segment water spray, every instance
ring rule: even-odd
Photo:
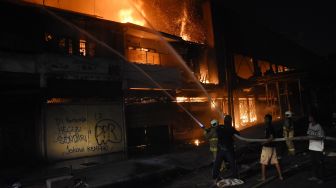
[[[199,81],[192,72],[186,63],[183,59],[169,43],[163,38],[162,34],[155,29],[155,28],[149,21],[146,17],[140,10],[137,6],[136,3],[132,3],[133,0],[128,0],[129,3],[138,13],[144,19],[147,24],[153,31],[158,37],[164,46],[175,56],[178,61],[183,67],[187,72],[192,79],[193,79],[196,84],[206,96],[211,105],[214,105],[214,107],[222,119],[224,119],[225,116],[218,107],[209,94]]]
[[[128,63],[128,60],[119,52],[104,42],[98,39],[94,36],[88,32],[79,27],[72,23],[66,20],[60,16],[44,7],[43,8],[47,13],[55,18],[68,26],[73,28],[80,32],[92,40],[106,48],[125,62],[127,62]],[[133,67],[140,72],[157,87],[161,89],[161,91],[165,93],[170,99],[175,100],[175,98],[168,92],[157,82],[148,74],[141,68],[135,64],[133,63],[129,63]],[[204,128],[205,126],[194,116],[183,106],[181,104],[177,103],[178,106],[185,112],[196,122],[199,127]]]
[[[145,16],[139,9],[135,3],[131,3],[130,1],[135,1],[133,0],[128,0],[129,4],[141,15],[147,24],[154,32],[159,38],[164,45],[172,52],[177,59],[178,61],[189,74],[190,77],[194,80],[197,85],[201,90],[207,97],[209,101],[214,107],[220,116],[224,119],[225,116],[220,110],[214,101],[206,90],[202,85],[197,79],[181,56],[174,50],[172,46],[168,44],[168,43],[162,36],[149,21]],[[238,135],[235,135],[236,138],[243,141],[252,142],[264,142],[269,141],[266,139],[257,139],[245,138]],[[309,139],[321,140],[321,138],[319,138],[308,136],[305,136],[301,137],[294,137],[290,139],[293,140],[311,140]],[[271,140],[275,142],[280,142],[290,140],[287,138],[278,138]],[[326,137],[322,139],[336,141],[336,138],[330,137]],[[194,118],[191,113],[186,111],[189,115],[190,114],[194,120]],[[204,128],[204,126],[200,124],[198,125],[202,128]]]
[[[67,25],[74,28],[92,40],[103,46],[116,55],[124,61],[128,63],[127,59],[121,54],[117,51],[104,42],[96,38],[96,37],[84,30],[70,22],[66,20],[44,7],[43,6],[43,10],[44,10],[49,14],[58,20]],[[283,138],[277,138],[272,140],[272,142],[280,142],[290,140],[323,140],[336,141],[336,138],[332,137],[326,137],[322,138],[307,136],[301,136],[303,137]],[[157,82],[148,74],[145,71],[135,64],[131,63],[129,63],[129,64],[135,68],[144,75],[148,79],[157,87],[161,89],[162,93],[163,91],[167,96],[173,100],[175,100],[175,98],[168,92]],[[197,124],[200,128],[205,128],[205,126],[183,106],[181,104],[177,103],[177,105],[193,119]],[[265,142],[270,141],[267,139],[261,139],[245,138],[238,135],[235,135],[236,138],[243,141],[250,142]],[[190,70],[183,60],[177,53],[170,45],[166,43],[160,34],[159,35],[160,39],[165,42],[166,45],[168,45],[174,54],[176,54],[178,59],[182,62],[184,66]],[[197,81],[198,85],[200,86],[202,90],[207,96],[210,102],[214,104],[215,108],[219,111],[224,119],[224,115],[221,113],[216,105],[204,88],[201,84]],[[196,81],[197,79],[193,75],[193,77]]]

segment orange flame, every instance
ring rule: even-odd
[[[144,26],[146,25],[146,23],[143,17],[146,17],[143,7],[143,2],[141,1],[135,1],[135,5],[136,7],[140,13],[132,7],[128,7],[125,9],[121,9],[118,14],[121,23],[132,23],[137,25]],[[129,6],[131,6],[130,4]]]
[[[257,118],[255,104],[255,100],[252,98],[239,98],[239,117],[238,121],[241,127],[242,126],[246,126],[252,123],[255,123],[257,120]]]
[[[119,16],[121,24],[122,23],[132,23],[138,25],[143,26],[145,25],[145,21],[144,20],[136,19],[133,15],[133,11],[134,13],[133,9],[129,8],[130,9],[123,9],[119,11]]]
[[[144,11],[143,4],[143,0],[133,0],[129,2],[125,0],[101,0],[97,1],[81,0],[24,0],[22,1],[53,7],[60,9],[67,10],[98,16],[103,19],[111,20],[123,23],[131,23],[142,26],[145,26],[146,24],[145,20],[130,3],[134,3],[135,7],[141,12],[141,14],[145,16]]]
[[[190,41],[190,37],[186,32],[186,28],[188,16],[187,12],[186,7],[184,7],[183,12],[183,17],[181,19],[181,27],[180,36],[181,36],[183,40]]]
[[[200,145],[200,141],[197,139],[195,140],[194,141],[194,145],[199,146]]]
[[[167,10],[167,7],[163,7],[164,3],[152,3],[155,1],[135,0],[21,0],[26,2],[43,5],[49,7],[53,7],[59,9],[72,11],[95,16],[107,20],[123,23],[131,23],[145,27],[149,26],[146,21],[147,18],[150,22],[157,30],[182,37],[183,40],[203,43],[201,38],[196,40],[195,36],[202,38],[199,33],[203,33],[201,27],[194,28],[196,23],[193,19],[193,15],[189,14],[189,13],[192,8],[188,5],[187,1],[173,0],[168,0],[172,2],[184,3],[176,6],[181,14],[172,14],[173,11]],[[153,16],[153,11],[160,15]],[[172,24],[178,24],[177,28]],[[144,13],[147,11],[151,11],[146,14]],[[130,4],[131,2],[135,7]]]
[[[209,73],[207,65],[204,63],[200,65],[200,70],[199,81],[204,84],[209,84],[210,82],[209,77]]]

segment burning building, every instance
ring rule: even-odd
[[[204,80],[205,83],[218,82],[215,77],[209,75],[209,67],[216,68],[215,61],[209,62],[209,48],[202,42],[194,42],[190,34],[187,42],[184,36],[188,29],[183,29],[189,19],[176,19],[182,29],[165,32],[160,32],[161,36],[157,37],[157,32],[150,28],[137,16],[134,9],[119,2],[119,9],[115,14],[103,9],[101,3],[94,7],[103,12],[98,14],[88,9],[93,1],[87,1],[78,7],[68,1],[20,1],[16,2],[1,2],[3,23],[6,27],[2,31],[1,54],[1,68],[3,80],[11,80],[2,82],[5,92],[0,93],[8,100],[3,106],[9,109],[1,134],[3,139],[8,140],[4,135],[14,136],[15,131],[19,135],[17,140],[27,139],[27,145],[18,142],[14,145],[3,141],[3,148],[22,148],[8,153],[7,159],[22,154],[31,159],[45,159],[52,161],[114,153],[123,153],[129,148],[156,143],[170,144],[172,138],[191,139],[202,133],[187,115],[176,106],[176,100],[179,96],[178,92],[192,87],[191,78],[186,76],[189,73],[182,69],[172,52],[161,42],[161,38],[173,46],[184,59],[199,80]],[[145,72],[154,80],[160,84],[160,89],[137,69],[132,63]],[[16,116],[22,116],[26,110],[32,113],[25,119],[12,120]],[[163,94],[163,89],[175,97],[172,99]],[[14,109],[23,109],[16,113]],[[24,129],[19,124],[25,124]],[[172,116],[179,117],[171,120]],[[20,88],[19,92],[14,88]]]
[[[1,2],[0,11],[2,23],[0,50],[0,69],[2,78],[1,87],[5,89],[0,93],[5,100],[3,107],[7,108],[0,135],[6,142],[2,142],[1,148],[8,150],[7,159],[23,155],[33,160],[37,158],[52,161],[109,154],[122,154],[129,150],[145,147],[164,148],[173,142],[186,141],[202,138],[202,129],[178,106],[181,105],[195,116],[204,126],[214,118],[222,120],[218,112],[235,116],[235,126],[240,129],[256,124],[267,111],[280,118],[284,111],[290,109],[296,111],[301,109],[302,101],[292,97],[301,96],[300,73],[294,72],[287,60],[281,59],[279,54],[270,54],[256,41],[245,41],[246,31],[239,31],[229,15],[225,20],[226,30],[222,30],[216,5],[209,1],[186,0],[181,4],[179,0],[156,1],[136,0],[133,6],[126,1],[106,0],[25,0],[14,2]],[[206,89],[208,96],[199,88],[199,83]],[[181,64],[179,57],[183,59],[188,69]],[[27,140],[24,145],[19,140]],[[179,55],[173,53],[171,46]],[[255,35],[248,35],[248,40]],[[280,42],[272,37],[272,41]],[[208,95],[213,101],[209,102]]]
[[[259,122],[263,120],[263,116],[267,113],[271,114],[278,119],[282,118],[285,111],[290,110],[299,116],[305,114],[304,100],[308,100],[303,96],[309,96],[308,90],[303,90],[303,83],[309,75],[308,72],[312,70],[306,67],[307,64],[314,65],[323,61],[323,59],[277,34],[273,33],[266,28],[262,28],[253,21],[243,17],[231,10],[229,5],[224,2],[213,1],[212,5],[214,28],[214,33],[216,40],[215,47],[218,61],[223,63],[218,63],[219,71],[220,80],[224,80],[229,92],[229,110],[235,117],[236,124],[241,127],[246,125],[245,121],[254,122]],[[224,23],[225,27],[220,24]],[[225,41],[223,43],[217,41]]]

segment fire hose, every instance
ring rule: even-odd
[[[299,137],[282,138],[278,138],[272,139],[271,142],[280,142],[290,140],[296,140],[300,141],[309,140],[321,140],[336,141],[336,138],[334,137],[328,137],[330,136],[323,137],[305,136],[297,136]],[[236,134],[234,134],[235,137],[240,140],[247,142],[269,142],[270,140],[268,139],[263,139],[247,138],[240,136]],[[325,155],[330,157],[334,157],[336,156],[336,152],[332,152],[328,151],[330,152],[326,152]]]
[[[277,138],[270,140],[273,142],[279,142],[291,140],[297,140],[301,141],[306,140],[321,140],[336,141],[336,138],[327,136],[328,137],[323,137],[305,136],[299,136],[297,137],[281,138]],[[240,136],[236,134],[234,136],[238,139],[243,141],[250,142],[266,142],[271,141],[268,139],[263,139],[247,138]]]

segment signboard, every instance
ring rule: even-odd
[[[109,105],[58,105],[48,104],[46,110],[46,140],[46,146],[47,156],[49,160],[58,160],[105,154],[115,152],[122,152],[125,148],[125,129],[123,121],[123,113],[121,104]]]

